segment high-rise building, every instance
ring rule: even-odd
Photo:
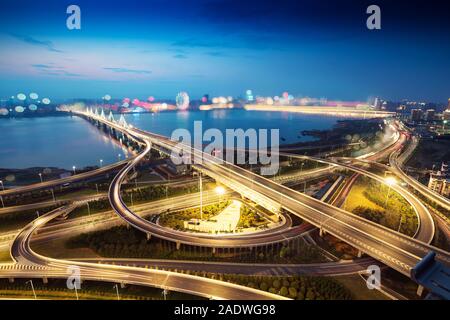
[[[450,120],[450,109],[448,109],[444,111],[442,115],[443,120],[448,120],[446,121]]]
[[[450,197],[450,177],[448,173],[448,165],[443,163],[442,162],[441,170],[440,170],[435,173],[434,172],[430,174],[430,180],[429,178],[428,188],[446,197]]]
[[[448,100],[447,110],[450,110],[450,97]]]
[[[434,120],[435,118],[435,110],[433,109],[428,109],[427,111],[426,109],[425,116],[425,120],[428,122],[430,122]]]
[[[411,112],[411,121],[417,122],[421,120],[422,120],[423,113],[422,109],[412,109]]]

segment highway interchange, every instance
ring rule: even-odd
[[[363,252],[404,274],[410,276],[411,269],[431,250],[437,252],[439,260],[449,264],[449,253],[429,245],[434,235],[434,224],[428,209],[409,191],[399,186],[392,186],[395,190],[404,196],[418,214],[420,225],[413,239],[293,190],[277,183],[229,163],[218,163],[216,158],[193,149],[190,156],[201,156],[204,162],[195,165],[196,169],[229,186],[241,186],[236,192],[246,194],[250,189],[253,195],[248,198],[267,199],[270,206],[275,203],[292,214],[297,215],[306,221],[348,243]],[[36,237],[56,237],[68,231],[66,227],[61,229],[45,225],[59,216],[72,210],[73,206],[69,205],[41,216],[21,230],[15,239],[11,248],[11,254],[17,265],[1,266],[0,273],[1,277],[67,277],[66,271],[68,266],[75,264],[81,266],[84,279],[100,279],[113,282],[147,285],[200,295],[208,298],[229,299],[272,299],[281,297],[261,291],[199,277],[194,277],[167,271],[143,269],[149,262],[124,260],[121,265],[111,265],[113,259],[102,259],[95,262],[58,260],[44,257],[32,251],[29,245],[31,236],[38,228],[47,229],[42,236],[40,231]],[[92,114],[79,114],[91,118],[128,135],[146,147],[137,155],[118,164],[103,168],[89,176],[97,175],[113,169],[121,169],[111,183],[108,195],[112,206],[117,215],[127,223],[149,235],[183,244],[215,248],[244,247],[255,247],[296,238],[302,233],[301,228],[280,228],[272,232],[263,232],[244,236],[240,235],[216,237],[212,236],[199,237],[161,227],[156,224],[142,218],[142,213],[137,213],[135,208],[128,208],[121,198],[121,186],[130,170],[146,156],[152,147],[158,147],[168,151],[175,149],[174,142],[164,137],[133,128],[121,126]],[[318,274],[359,272],[374,260],[369,258],[358,263],[301,266],[293,267],[290,272]],[[306,157],[286,153],[282,155],[317,161],[341,168],[345,168],[383,183],[385,181],[377,175],[357,166],[357,160],[353,166],[340,160]],[[405,134],[379,153],[399,154],[398,145],[404,145]],[[183,263],[190,266],[185,268],[195,269],[195,263],[188,262],[152,261],[157,266],[171,268]],[[44,185],[40,184],[26,188],[20,192],[59,185],[61,181],[49,181]],[[195,206],[196,197],[178,202],[182,206]],[[162,205],[144,213],[156,213],[164,211],[166,207]],[[253,266],[262,272],[276,266]],[[74,225],[68,227],[81,230],[84,226]],[[209,264],[210,271],[220,266]],[[110,221],[117,221],[117,217],[109,215]],[[78,177],[74,175],[68,181],[76,181]],[[392,171],[398,170],[391,160]],[[236,266],[225,266],[232,271]],[[361,161],[374,161],[370,157]],[[130,263],[142,267],[129,267]],[[18,191],[5,191],[13,193]]]

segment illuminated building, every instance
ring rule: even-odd
[[[435,110],[433,109],[428,109],[427,111],[426,109],[425,116],[425,120],[429,122],[433,121],[435,118]]]
[[[422,120],[423,112],[421,109],[412,109],[411,112],[411,121],[417,122]]]
[[[441,167],[441,170],[434,173],[434,172],[430,174],[430,178],[429,180],[428,187],[429,189],[446,197],[450,197],[450,177],[448,174],[448,165],[447,165],[443,163]]]

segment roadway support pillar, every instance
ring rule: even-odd
[[[47,277],[43,277],[43,284],[48,284],[48,280]]]
[[[151,233],[147,233],[147,241],[150,240],[151,240]]]
[[[10,283],[14,283],[14,278],[8,278],[9,282]]]
[[[320,228],[319,231],[319,236],[322,237],[324,236],[324,232],[322,228]]]
[[[216,249],[214,246],[212,249],[212,254],[215,255],[216,253]]]
[[[417,291],[416,294],[420,297],[422,296],[424,288],[422,285],[418,285]]]
[[[180,242],[176,242],[176,250],[180,250],[181,243]]]
[[[121,289],[124,289],[126,285],[124,284],[126,283],[122,282],[120,284]]]
[[[360,258],[362,257],[362,253],[363,254],[361,250],[358,250],[357,257]]]

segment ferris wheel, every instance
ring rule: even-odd
[[[178,109],[181,110],[186,110],[189,106],[189,101],[190,103],[189,96],[186,92],[180,92],[176,97],[176,104]]]

